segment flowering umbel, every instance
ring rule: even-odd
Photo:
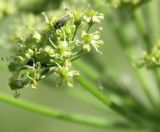
[[[58,75],[58,80],[65,83],[70,87],[74,86],[73,85],[73,81],[74,77],[78,76],[80,72],[73,70],[72,66],[72,62],[93,49],[100,53],[99,49],[103,42],[100,38],[100,29],[97,25],[103,20],[103,14],[97,12],[90,9],[86,10],[72,11],[68,9],[66,13],[62,18],[58,19],[58,17],[49,18],[43,13],[45,17],[47,25],[43,31],[35,31],[29,35],[24,37],[19,38],[19,48],[14,57],[11,57],[10,62],[8,67],[13,76],[9,80],[9,84],[12,90],[18,91],[26,86],[31,85],[33,89],[37,87],[37,82],[42,79],[53,73]],[[97,31],[95,28],[91,33],[91,27],[96,25]]]

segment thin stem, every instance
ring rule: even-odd
[[[76,34],[78,30],[79,25],[77,26],[76,27],[76,28],[72,38],[72,42],[75,38]]]
[[[108,106],[110,106],[112,102],[111,101],[108,97],[96,88],[93,84],[88,81],[90,80],[86,80],[83,76],[83,79],[82,77],[78,77],[77,79],[78,83],[82,86],[88,91],[92,94],[104,104]]]
[[[97,73],[99,72],[95,69],[93,68],[95,67],[93,67],[81,59],[79,59],[75,61],[74,64],[77,68],[81,70],[86,76],[93,80],[101,79],[99,78],[101,77],[100,73]]]
[[[82,102],[82,101],[86,104],[90,106],[92,106],[96,108],[97,109],[101,109],[102,111],[109,112],[114,112],[110,110],[112,109],[110,109],[102,104],[102,103],[98,101],[100,100],[95,99],[92,95],[88,96],[88,91],[77,88],[72,89],[68,88],[64,87],[66,88],[62,88],[58,89],[62,91],[60,92],[62,92],[77,99]],[[48,79],[44,80],[45,85],[46,85],[51,88],[53,88],[53,80],[51,79]]]
[[[92,21],[91,21],[88,26],[88,27],[86,31],[88,33],[91,28],[93,24],[92,25]]]
[[[159,5],[159,0],[153,0],[149,2],[146,7],[147,16],[147,20],[149,29],[149,32],[151,37],[152,43],[155,43],[159,38],[160,34],[160,30],[159,17],[159,7],[158,9]]]
[[[157,120],[155,115],[153,115],[155,114],[151,112],[146,110],[145,112],[139,109],[141,107],[143,107],[139,102],[134,99],[134,100],[136,104],[135,106],[131,107],[130,106],[128,107],[127,105],[122,105],[125,106],[126,112],[123,114],[129,118],[134,118],[129,116],[132,115],[134,115],[137,119],[138,117],[138,120],[141,120],[141,122],[146,122],[150,124],[150,123],[157,122],[154,120]],[[99,78],[102,76],[100,75],[93,69],[91,68],[93,67],[89,66],[81,60],[80,62],[79,60],[77,64],[77,61],[75,62],[77,67],[79,68],[77,69],[81,69],[83,73],[85,73],[89,78],[95,80],[93,79]],[[116,89],[123,89],[114,83],[116,83],[116,82],[106,79],[116,87],[118,88]],[[110,109],[111,108],[118,111],[119,107],[117,110],[117,107],[113,102],[110,107],[109,105]],[[121,100],[123,98],[123,102],[125,102],[125,99],[121,96]],[[142,119],[140,119],[139,116],[137,117],[137,115],[139,115],[140,114]],[[129,108],[129,110],[127,113],[127,109]],[[112,86],[107,86],[110,87],[112,88]],[[105,77],[104,77],[102,78],[107,78]],[[105,79],[104,79],[105,81],[107,80]],[[87,82],[89,81],[87,80],[86,80]],[[127,95],[129,96],[131,95],[128,95],[129,93]],[[149,122],[146,121],[149,120]],[[73,91],[72,89],[71,91]],[[122,113],[121,114],[122,116]]]
[[[116,23],[114,22],[116,21],[114,17],[113,19],[113,17],[109,15],[105,18],[107,18],[107,21],[109,25],[115,34],[115,35],[117,38],[120,44],[122,49],[124,50],[124,54],[126,55],[127,59],[127,60],[130,64],[130,60],[132,60],[130,56],[130,52],[127,51],[127,50],[129,47],[128,43],[129,45],[129,43],[127,39],[126,38],[122,32],[121,34],[121,27]],[[138,80],[140,84],[143,88],[145,93],[149,99],[149,100],[152,105],[155,104],[152,102],[154,102],[151,95],[149,89],[148,91],[149,87],[146,84],[145,79],[144,81],[144,76],[141,72],[141,71],[136,69],[132,66],[131,65],[131,69],[138,79]],[[145,28],[141,20],[140,16],[136,16],[135,18],[139,20],[136,20],[136,24],[139,30],[142,31],[140,30],[142,27],[144,33],[144,28]]]
[[[35,104],[25,101],[17,99],[15,99],[12,97],[10,97],[2,93],[0,93],[0,101],[4,103],[6,103],[12,105],[16,107],[22,108],[22,109],[42,115],[52,118],[60,119],[63,120],[71,122],[78,123],[86,125],[89,125],[97,127],[110,127],[108,128],[119,126],[117,125],[122,125],[122,127],[127,127],[127,125],[123,124],[117,124],[111,123],[111,121],[105,119],[94,117],[82,115],[70,113],[60,111],[52,108],[52,109],[39,105]]]
[[[78,79],[77,77],[77,82],[84,88],[94,96],[102,103],[112,109],[113,111],[118,113],[126,118],[130,121],[134,123],[139,126],[144,125],[143,123],[144,123],[141,118],[141,117],[138,116],[133,113],[127,109],[122,107],[123,106],[120,106],[111,101],[110,98],[109,98],[97,88],[88,80],[83,77],[84,78],[80,77]]]
[[[76,54],[77,56],[71,59],[71,61],[74,61],[82,57],[85,53],[85,51],[83,49],[83,48],[79,50]]]
[[[157,5],[159,4],[159,0],[152,0],[154,1],[150,1],[147,5],[147,9],[146,9],[148,16],[147,18],[150,18],[148,19],[147,20],[149,28],[150,36],[151,36],[151,40],[153,44],[156,43],[159,38],[160,34],[160,30],[159,17],[159,9]],[[158,86],[160,87],[160,70],[157,68],[156,67],[153,71],[155,75],[155,78],[157,81]]]
[[[145,43],[145,47],[148,52],[150,52],[152,48],[152,47],[149,35],[147,33],[144,20],[143,21],[143,17],[142,14],[141,9],[137,9],[133,11],[133,18],[136,25],[138,31]]]
[[[148,6],[150,6],[148,7],[153,9],[151,10],[152,9],[147,10],[150,16],[151,16],[155,19],[151,20],[153,19],[150,17],[149,17],[151,22],[150,25],[152,25],[152,30],[154,30],[150,33],[154,36],[152,36],[147,32],[146,26],[147,27],[145,24],[146,24],[142,15],[142,13],[141,9],[136,9],[138,10],[133,11],[134,20],[138,31],[139,31],[140,36],[141,36],[145,43],[145,47],[149,54],[151,52],[153,43],[152,41],[152,37],[155,39],[156,39],[158,32],[156,28],[157,28],[159,27],[155,27],[155,25],[153,21],[156,21],[155,18],[155,15],[152,15],[156,12],[152,10],[155,9],[151,6],[156,3],[150,3],[155,1],[151,1]],[[154,69],[153,72],[155,79],[159,87],[160,87],[160,76],[157,69]],[[151,101],[153,97],[151,97],[149,96],[150,94],[151,93],[147,93],[150,99]],[[156,107],[157,104],[154,103],[154,101],[152,101],[152,105],[153,103]],[[158,92],[159,94],[159,90],[158,88],[156,89]]]
[[[141,0],[132,8],[135,9],[145,4],[150,1],[152,0]]]

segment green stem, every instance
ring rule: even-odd
[[[94,117],[82,115],[70,113],[60,111],[52,108],[52,109],[39,105],[35,104],[25,101],[17,99],[15,99],[12,97],[10,97],[2,93],[0,93],[0,102],[6,103],[12,105],[16,107],[22,108],[22,109],[42,115],[52,118],[60,119],[63,120],[67,121],[81,124],[94,126],[97,127],[110,127],[108,128],[119,126],[120,124],[118,124],[111,123],[111,121],[105,119]],[[128,127],[124,124],[121,124],[122,125],[125,127]]]
[[[137,9],[133,11],[133,18],[136,25],[137,29],[139,33],[142,37],[142,38],[144,41],[146,50],[149,52],[151,51],[152,47],[149,35],[147,33],[144,20],[142,14],[141,9]]]
[[[75,67],[81,71],[90,79],[95,80],[100,79],[101,76],[95,68],[87,63],[81,59],[79,59],[74,62]]]
[[[152,36],[149,34],[146,28],[147,27],[143,17],[142,14],[142,13],[141,9],[136,9],[138,10],[133,11],[134,20],[138,31],[139,31],[140,36],[141,36],[145,43],[145,47],[149,54],[151,52],[152,48],[153,38],[156,39],[158,35],[158,30],[159,30],[157,26],[158,25],[157,22],[156,23],[156,25],[154,21],[159,21],[155,18],[155,14],[154,7],[153,7],[155,3],[152,3],[156,1],[151,1],[148,6],[149,9],[147,9],[149,16],[151,16],[149,21],[150,21],[150,24],[148,25],[152,25],[150,29],[152,29],[151,33],[152,35]],[[154,69],[153,72],[155,79],[159,87],[160,87],[160,76],[157,69]],[[153,102],[155,107],[158,104],[155,104],[153,100],[152,103],[153,105]],[[152,97],[148,96],[150,99],[150,101]],[[158,87],[157,89],[158,93],[159,93]],[[149,92],[148,95],[150,94]],[[152,18],[153,16],[153,20]]]
[[[152,42],[153,43],[157,42],[158,38],[159,40],[160,35],[160,31],[159,16],[159,0],[153,0],[149,2],[146,7],[147,16],[148,28],[149,26],[149,31],[151,38],[150,38]]]
[[[92,22],[90,22],[86,31],[88,33],[92,26],[93,25]]]
[[[158,118],[160,117],[156,117],[155,113],[149,112],[151,113],[147,113],[150,111],[141,112],[143,111],[140,109],[135,109],[129,108],[124,106],[124,107],[121,105],[119,105],[113,102],[104,94],[97,88],[88,80],[83,77],[84,78],[80,78],[80,76],[77,80],[80,85],[97,98],[100,102],[109,107],[112,111],[117,113],[121,115],[127,119],[128,121],[128,122],[132,123],[137,127],[147,127],[149,128],[155,126],[155,124],[157,125],[158,121],[157,123],[157,118],[160,119]],[[141,116],[138,115],[140,114]]]
[[[133,122],[138,125],[141,126],[143,123],[141,119],[139,117],[132,113],[133,114],[129,113],[132,112],[127,110],[129,109],[123,108],[124,107],[118,105],[113,102],[103,93],[97,88],[88,80],[83,77],[84,78],[80,77],[78,79],[77,77],[77,82],[84,88],[94,96],[102,103],[110,108],[115,112],[116,112],[125,117],[130,121]]]
[[[72,42],[75,38],[76,34],[78,30],[78,27],[80,26],[76,26],[76,28],[72,38]]]
[[[71,89],[65,87],[63,88],[58,89],[62,91],[60,92],[62,92],[68,95],[73,97],[86,104],[89,106],[92,106],[96,108],[97,109],[101,109],[102,111],[109,112],[114,112],[110,110],[112,109],[110,109],[99,102],[99,100],[98,100],[92,96],[93,95],[88,96],[88,91],[77,88]],[[46,85],[51,88],[53,88],[53,80],[51,79],[47,79],[44,81],[45,85]]]
[[[150,19],[147,19],[148,24],[149,28],[150,36],[151,36],[151,40],[153,44],[156,43],[160,36],[160,31],[159,16],[159,10],[158,6],[159,4],[159,0],[152,0],[154,1],[150,1],[147,5],[146,12],[147,10],[148,17],[146,17]],[[158,86],[160,87],[160,73],[159,68],[155,68],[157,69],[154,69],[155,78],[157,81]]]
[[[82,57],[85,53],[86,52],[82,49],[84,48],[81,49],[77,52],[75,57],[70,60],[73,61],[74,61]]]
[[[127,51],[127,50],[129,47],[128,43],[129,45],[129,43],[127,39],[126,38],[122,32],[121,34],[121,30],[122,26],[121,28],[116,22],[115,24],[115,20],[117,23],[117,20],[108,14],[107,18],[106,16],[107,20],[107,21],[109,25],[113,31],[119,42],[124,51],[125,56],[126,54],[127,60],[130,64],[130,60],[132,60],[132,58],[130,56],[130,52]],[[144,91],[149,99],[149,100],[152,105],[155,104],[152,102],[154,102],[151,95],[149,90],[148,89],[149,87],[147,86],[143,76],[144,76],[140,71],[136,69],[132,66],[131,67],[131,68],[133,72],[136,76],[137,77],[139,82],[142,87],[143,87]],[[141,18],[137,13],[135,18],[134,16],[135,19],[136,17],[136,24],[139,30],[143,35],[144,33],[145,28],[142,22]],[[143,31],[140,30],[142,29]]]
[[[108,106],[110,106],[112,102],[111,101],[111,100],[100,91],[91,83],[90,84],[89,80],[84,79],[86,78],[78,77],[77,79],[78,83],[82,86],[93,95],[98,99],[104,104]]]
[[[129,107],[126,105],[122,105],[124,106],[126,110],[125,113],[122,110],[118,112],[126,116],[130,119],[130,118],[133,119],[133,117],[130,117],[130,115],[134,116],[136,119],[133,120],[137,120],[137,119],[142,122],[146,122],[142,124],[146,125],[144,124],[148,123],[149,125],[153,123],[154,125],[156,121],[157,120],[155,115],[152,112],[145,110],[145,112],[138,108],[144,107],[138,102],[139,101],[134,100],[136,104],[135,106],[131,107],[129,105]],[[101,75],[99,75],[94,69],[93,70],[91,66],[89,66],[81,60],[78,60],[75,62],[77,67],[79,68],[77,69],[82,69],[80,70],[88,76],[88,78],[89,78],[94,80],[101,77]],[[117,111],[120,109],[118,106],[113,103],[109,107]],[[118,88],[116,89],[123,89],[118,86],[118,85],[116,86],[116,82],[109,80],[109,82],[113,84]],[[125,102],[125,100],[123,97],[123,102]],[[140,113],[141,117],[137,116],[138,115],[139,115]],[[138,78],[142,78],[144,77],[140,77]],[[89,82],[88,80],[85,81]],[[128,107],[129,109],[127,112]],[[105,78],[106,78],[107,77],[102,77]],[[107,81],[105,79],[103,80]],[[70,91],[73,92],[73,90]],[[104,106],[103,110],[105,108]],[[108,86],[111,87],[113,86]],[[145,91],[148,92],[150,91]],[[127,95],[129,96],[128,93]],[[81,97],[84,98],[86,97]],[[120,107],[122,107],[121,105]]]
[[[132,8],[135,9],[145,4],[150,1],[152,0],[141,0]]]

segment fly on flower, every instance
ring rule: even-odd
[[[70,16],[66,16],[60,19],[60,20],[55,23],[54,28],[57,29],[58,29],[64,26],[69,19],[70,21],[71,17]]]

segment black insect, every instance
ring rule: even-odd
[[[33,59],[29,59],[26,65],[33,67],[35,67],[35,63],[36,63]],[[44,63],[41,63],[41,66],[45,68],[49,67],[50,66]]]
[[[54,28],[57,29],[58,29],[64,26],[69,19],[71,19],[71,17],[67,16],[64,17],[55,23]]]
[[[35,64],[34,65],[34,60],[33,59],[29,59],[26,65],[33,67]]]

